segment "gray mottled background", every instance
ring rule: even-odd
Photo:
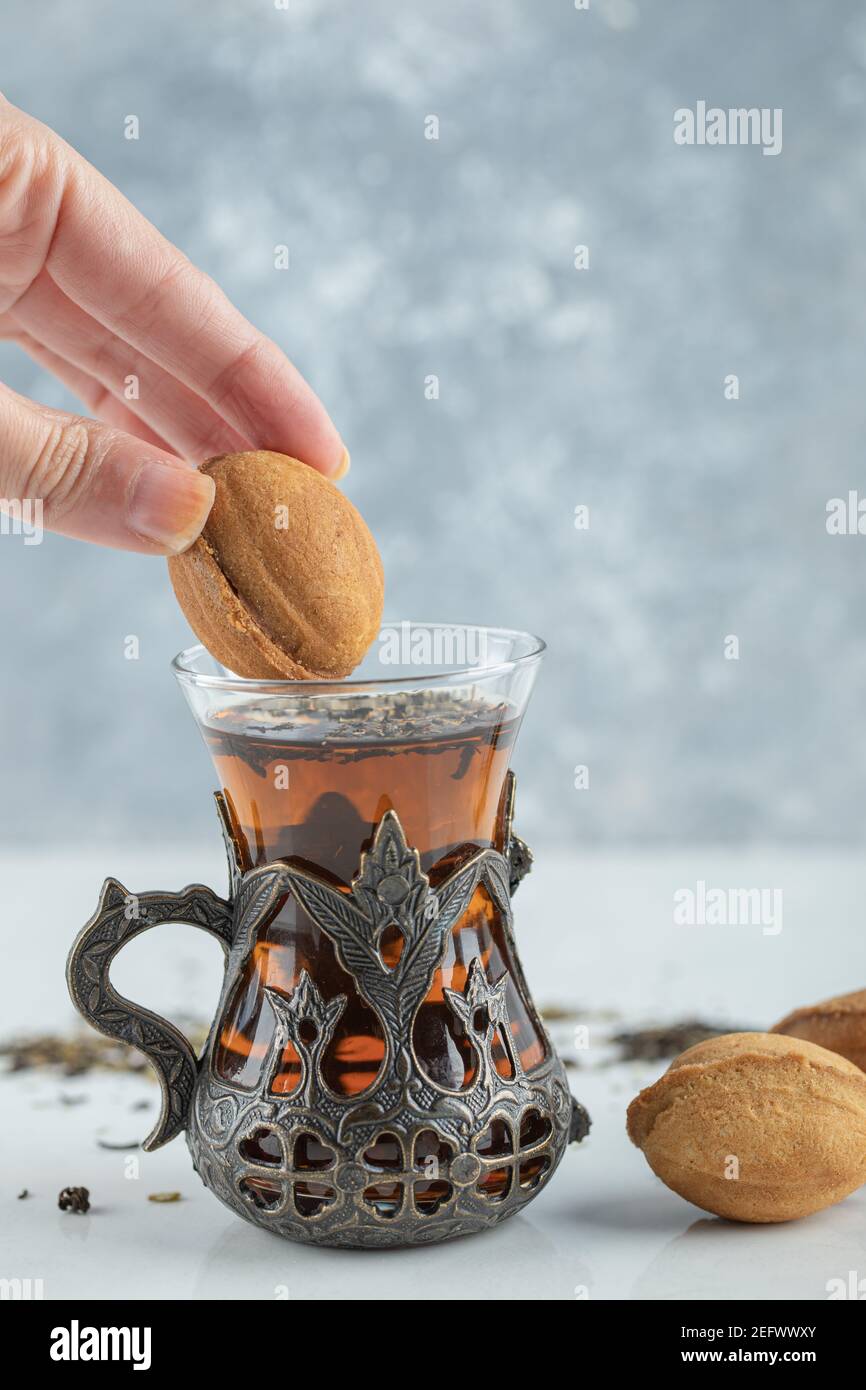
[[[519,749],[522,833],[572,844],[705,840],[861,843],[866,832],[866,537],[828,537],[825,502],[862,484],[866,391],[866,11],[852,0],[822,6],[811,0],[593,0],[583,13],[569,0],[290,0],[284,13],[269,0],[75,0],[5,0],[0,21],[1,80],[7,96],[63,133],[226,290],[242,310],[289,352],[325,400],[354,455],[348,487],[383,549],[391,615],[529,626],[552,645]],[[37,548],[2,536],[2,836],[16,841],[213,834],[208,761],[167,666],[188,636],[161,563],[49,537]],[[774,159],[753,148],[678,148],[672,140],[673,109],[696,103],[784,108],[784,150]],[[0,377],[49,404],[70,405],[67,394],[9,345],[0,345]],[[274,244],[291,246],[291,271],[273,270]],[[590,791],[572,790],[574,764],[590,765]],[[590,531],[573,530],[575,504],[591,506]],[[740,375],[741,400],[724,400],[723,377]],[[123,637],[140,636],[141,660],[124,660]],[[590,246],[590,270],[573,269],[575,244]],[[740,661],[723,659],[726,634],[739,636]],[[122,137],[128,113],[142,122],[139,142]],[[425,400],[424,377],[440,377],[441,399]],[[440,118],[439,142],[423,138],[428,114]]]

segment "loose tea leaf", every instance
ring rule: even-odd
[[[85,1213],[90,1210],[89,1190],[82,1186],[71,1186],[61,1190],[58,1197],[58,1205],[61,1210],[76,1213]]]
[[[141,1056],[113,1041],[96,1036],[64,1037],[52,1035],[16,1039],[0,1044],[0,1057],[7,1060],[7,1074],[41,1068],[59,1068],[65,1076],[80,1076],[94,1068],[130,1071],[144,1071],[147,1063]]]
[[[565,1005],[547,1004],[540,1007],[541,1016],[546,1023],[569,1022],[577,1020],[579,1016],[577,1009]]]
[[[79,1077],[94,1069],[127,1072],[152,1077],[153,1073],[146,1059],[132,1048],[116,1041],[89,1032],[70,1036],[47,1034],[13,1039],[0,1043],[0,1060],[6,1059],[6,1075],[34,1069],[59,1069],[66,1077]],[[184,1031],[194,1049],[199,1052],[208,1037],[208,1026],[197,1022],[184,1024]],[[61,1097],[61,1104],[80,1104],[78,1098],[69,1100]]]
[[[710,1038],[737,1031],[755,1031],[749,1028],[730,1025],[716,1025],[693,1019],[677,1023],[633,1031],[623,1031],[613,1035],[611,1041],[620,1049],[617,1061],[630,1060],[654,1061],[676,1056],[691,1046]]]

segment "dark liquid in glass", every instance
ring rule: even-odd
[[[211,716],[205,736],[224,790],[247,868],[280,858],[293,858],[349,884],[384,812],[395,811],[434,888],[477,846],[503,848],[503,786],[519,721],[510,707],[457,698],[445,690],[367,700],[331,701],[326,713],[312,699],[244,705]],[[291,995],[304,969],[326,999],[342,993],[348,999],[322,1067],[326,1082],[337,1095],[357,1095],[374,1084],[385,1053],[380,1023],[336,958],[331,942],[291,895],[256,942],[244,974],[221,1019],[214,1061],[217,1074],[239,1086],[256,1086],[275,1024],[264,986]],[[474,1052],[442,993],[445,988],[463,992],[471,960],[479,956],[491,983],[507,973],[508,1038],[497,1035],[493,1059],[501,1076],[511,1076],[516,1055],[527,1072],[546,1058],[545,1044],[523,992],[498,908],[482,884],[452,932],[444,958],[415,1020],[413,1043],[421,1066],[437,1084],[458,1091],[473,1081]],[[300,1058],[289,1044],[273,1084],[274,1092],[290,1094],[300,1079]],[[383,936],[383,959],[402,942],[396,930],[393,941]]]

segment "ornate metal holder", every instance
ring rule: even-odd
[[[481,883],[500,911],[518,973],[509,900],[532,861],[526,846],[512,834],[513,776],[509,775],[505,852],[478,849],[433,890],[393,810],[383,816],[351,886],[339,886],[305,864],[281,860],[244,872],[223,797],[216,797],[229,853],[230,896],[226,900],[199,884],[174,893],[131,894],[113,878],[106,880],[97,911],[75,941],[67,965],[68,986],[76,1007],[96,1029],[143,1051],[155,1067],[162,1089],[161,1117],[143,1147],[154,1150],[184,1130],[196,1169],[207,1187],[241,1217],[294,1240],[337,1247],[379,1247],[429,1243],[487,1229],[522,1208],[549,1180],[569,1141],[585,1137],[590,1119],[569,1093],[565,1071],[547,1039],[546,1060],[528,1073],[511,1047],[511,1077],[499,1075],[492,1056],[494,1035],[509,1040],[504,976],[489,980],[480,957],[471,961],[463,993],[445,990],[447,1002],[471,1043],[476,1063],[471,1084],[457,1093],[435,1083],[420,1065],[412,1040],[413,1023],[454,928]],[[214,1072],[213,1053],[218,1024],[258,936],[289,895],[293,895],[333,945],[340,963],[380,1022],[386,1052],[374,1084],[359,1096],[338,1096],[326,1083],[321,1063],[346,1003],[344,994],[325,999],[305,970],[290,995],[266,988],[276,1028],[255,1090],[232,1085]],[[109,979],[110,964],[119,950],[142,931],[165,922],[194,924],[219,939],[226,957],[225,982],[215,1022],[200,1061],[175,1026],[117,994]],[[301,1060],[301,1078],[290,1094],[277,1094],[271,1086],[289,1042]],[[389,969],[379,952],[383,933],[395,925],[405,940],[398,962]]]

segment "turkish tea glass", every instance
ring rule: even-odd
[[[220,788],[217,800],[230,853],[231,893],[226,901],[197,884],[180,894],[140,896],[143,916],[127,927],[119,917],[122,887],[109,879],[98,911],[74,945],[67,973],[75,1002],[94,1025],[141,1047],[156,1065],[164,1091],[163,1116],[147,1145],[153,1148],[184,1129],[202,1180],[234,1211],[289,1238],[331,1245],[376,1246],[427,1242],[486,1228],[519,1208],[545,1184],[575,1131],[576,1108],[525,982],[514,943],[510,901],[532,857],[512,829],[514,778],[508,766],[545,646],[526,632],[402,622],[385,628],[361,667],[345,681],[251,681],[234,676],[197,645],[175,658],[174,670],[213,761]],[[204,1055],[196,1060],[175,1028],[116,995],[107,979],[109,962],[131,934],[162,921],[191,921],[218,936],[228,956],[224,986]]]

